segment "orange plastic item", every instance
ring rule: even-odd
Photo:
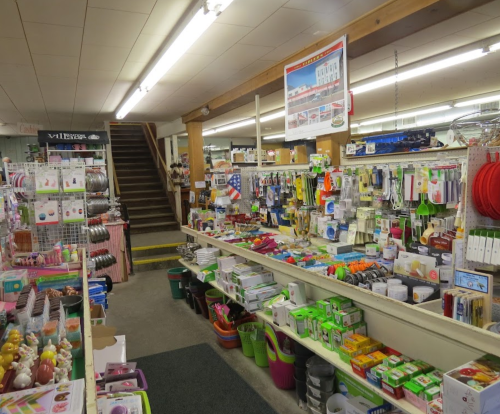
[[[66,320],[66,324],[65,324],[67,332],[75,332],[79,330],[80,326],[80,319],[78,318],[71,318]]]
[[[217,339],[221,346],[227,349],[235,348],[237,347],[241,347],[241,340],[237,329],[227,331],[222,329],[218,321],[213,323],[214,329],[217,336]]]
[[[49,321],[43,326],[42,330],[45,336],[48,336],[56,334],[58,325],[58,321]]]

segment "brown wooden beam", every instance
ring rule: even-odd
[[[391,0],[343,27],[335,32],[281,61],[262,73],[210,101],[198,108],[186,114],[182,118],[184,123],[209,120],[253,101],[256,93],[262,97],[284,88],[284,66],[304,57],[326,46],[345,34],[348,34],[348,57],[355,58],[455,16],[487,3],[493,0]],[[200,109],[207,106],[210,110],[209,115],[203,116]]]
[[[202,123],[200,122],[191,122],[186,125],[188,136],[188,149],[190,169],[190,178],[191,190],[195,192],[196,198],[200,190],[196,188],[196,182],[205,181],[204,169],[205,163],[203,149]]]

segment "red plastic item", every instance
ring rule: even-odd
[[[384,381],[382,381],[382,388],[383,392],[397,400],[404,398],[404,387],[403,385],[396,387],[394,387]]]
[[[220,345],[227,349],[238,348],[236,347],[241,347],[241,340],[237,329],[233,330],[226,330],[222,329],[218,321],[213,323],[215,334],[216,332],[217,339]]]
[[[358,366],[355,364],[353,364],[352,360],[350,361],[353,372],[362,378],[366,379],[367,377],[366,373],[368,372],[366,371],[370,371],[371,368],[363,369]]]

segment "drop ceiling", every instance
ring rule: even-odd
[[[49,129],[85,130],[102,128],[104,120],[114,120],[115,110],[191,4],[189,0],[0,0],[0,122],[8,125],[0,128],[0,135],[16,135],[18,122],[38,123]],[[385,0],[235,0],[197,42],[130,113],[126,120],[169,122],[209,100],[251,78],[287,56],[354,19],[383,4]],[[350,62],[351,82],[388,70],[393,66],[393,48],[399,49],[401,65],[486,37],[500,33],[500,0],[496,1],[408,37]],[[206,128],[256,114],[251,104],[207,124]],[[263,113],[284,105],[282,92],[262,99]],[[360,98],[356,114],[372,116],[373,98]],[[479,78],[468,82],[468,88],[487,88]],[[444,87],[423,99],[430,99],[448,93]],[[422,91],[412,91],[412,97],[409,101],[422,99]],[[272,121],[272,133],[278,133],[280,123]],[[460,71],[452,76],[464,75]]]

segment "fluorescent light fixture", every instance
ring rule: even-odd
[[[487,52],[482,49],[476,49],[469,52],[464,53],[445,59],[402,72],[397,77],[397,81],[399,82],[420,76],[473,60],[481,57],[486,56]],[[357,94],[373,90],[385,86],[393,84],[396,82],[396,76],[392,75],[363,85],[361,86],[352,88],[352,93]]]
[[[117,119],[123,119],[138,102],[146,95],[147,91],[139,88],[137,88],[135,92],[133,94],[122,106],[117,113],[116,116]]]
[[[489,46],[489,50],[492,52],[496,51],[500,49],[500,43],[495,43],[497,44],[492,44],[494,45]]]
[[[271,135],[263,137],[261,138],[264,140],[268,140],[281,138],[285,138],[286,135],[284,134],[278,134],[274,135]]]
[[[255,124],[255,119],[250,119],[242,121],[236,123],[223,126],[215,129],[217,133],[226,131],[246,126],[250,125]]]
[[[207,130],[202,132],[202,136],[208,136],[216,133],[217,131],[214,129],[209,129],[211,130]]]
[[[123,119],[130,111],[156,84],[188,50],[217,18],[219,14],[229,6],[233,0],[215,0],[210,2],[209,10],[202,7],[197,11],[189,22],[164,53],[140,84],[140,94],[134,93],[120,108],[117,113],[117,119]]]
[[[261,122],[265,122],[279,118],[284,117],[286,114],[285,110],[284,110],[274,114],[265,116],[260,119]]]
[[[365,126],[370,125],[383,123],[396,120],[409,118],[421,115],[445,111],[451,108],[450,104],[437,107],[421,110],[399,115],[380,118],[376,118],[371,120],[365,121],[360,123],[361,126]]]
[[[358,123],[351,123],[350,126],[352,128],[356,128],[360,126],[360,124]]]
[[[478,104],[500,101],[500,95],[494,95],[496,96],[491,96],[487,97],[474,99],[457,103],[453,106],[457,107],[461,107],[473,105]]]

